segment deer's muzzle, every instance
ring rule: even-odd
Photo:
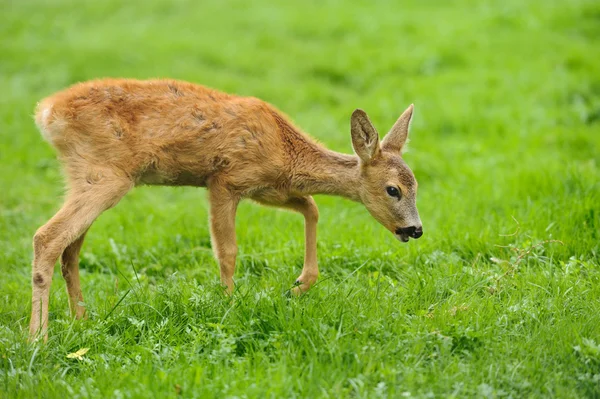
[[[401,237],[411,237],[415,239],[419,238],[423,235],[423,231],[422,226],[408,226],[410,227],[398,228],[395,232],[395,234],[400,236]]]

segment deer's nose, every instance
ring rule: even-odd
[[[423,234],[423,231],[422,226],[411,226],[403,228],[399,228],[396,230],[396,234],[401,235],[407,235],[411,237],[416,239],[420,238]]]
[[[423,235],[423,231],[422,226],[417,226],[412,236],[413,238],[417,239],[421,237]]]

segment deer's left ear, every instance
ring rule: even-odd
[[[379,137],[375,128],[372,124],[364,110],[356,109],[351,116],[351,135],[353,148],[363,163],[367,164],[377,157],[380,151],[379,144]]]
[[[409,131],[409,127],[413,114],[414,106],[412,103],[402,114],[389,132],[384,138],[382,142],[382,149],[385,151],[396,152],[401,153],[407,141]]]

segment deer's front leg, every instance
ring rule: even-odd
[[[306,291],[316,282],[319,273],[317,261],[317,226],[319,214],[317,206],[314,200],[310,195],[305,197],[291,198],[284,206],[302,213],[305,219],[305,254],[304,265],[301,274],[297,279],[297,285],[293,290],[293,294],[300,294]]]
[[[235,217],[239,199],[234,196],[226,189],[222,187],[210,187],[209,191],[210,207],[210,224],[212,245],[214,253],[219,263],[221,280],[228,294],[232,293],[234,287],[233,278],[237,253],[237,248],[235,230]]]

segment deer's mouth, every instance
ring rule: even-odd
[[[409,241],[409,235],[404,233],[398,234],[396,232],[395,236],[398,240],[405,243]]]

